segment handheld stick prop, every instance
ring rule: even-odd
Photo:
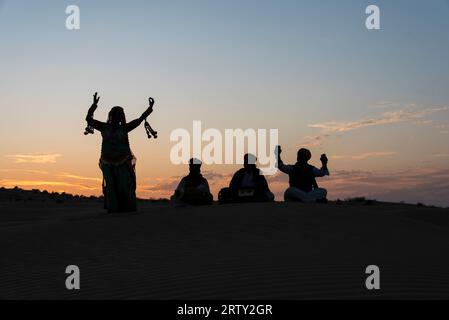
[[[92,126],[88,125],[87,125],[84,132],[84,135],[93,134],[94,134],[94,128]]]
[[[144,124],[147,135],[150,140],[153,136],[156,140],[157,138],[157,131],[153,130],[149,123],[148,123],[146,119],[145,118],[145,122]]]

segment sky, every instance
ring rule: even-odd
[[[138,196],[145,198],[168,197],[187,170],[186,165],[173,165],[170,161],[170,133],[179,127],[192,131],[192,121],[201,120],[203,128],[278,129],[285,163],[294,163],[298,147],[308,147],[313,155],[311,163],[318,166],[321,152],[328,154],[331,176],[319,180],[320,186],[327,188],[330,199],[363,196],[380,200],[410,202],[449,206],[449,0],[418,1],[410,0],[341,0],[276,0],[116,1],[48,1],[0,0],[0,141],[0,186],[54,191],[88,195],[101,193],[101,172],[98,166],[101,142],[101,134],[84,136],[85,116],[96,90],[101,98],[95,117],[103,122],[112,106],[123,105],[128,119],[136,118],[146,109],[149,95],[157,101],[149,121],[159,133],[158,140],[147,139],[143,126],[130,133],[131,147],[137,159]],[[216,198],[218,190],[226,184],[239,165],[203,165],[203,171]],[[381,30],[367,30],[365,8],[372,3],[380,8]],[[80,30],[66,30],[67,5],[77,5],[80,9]],[[287,186],[287,177],[280,173],[268,178],[272,190],[280,201]]]

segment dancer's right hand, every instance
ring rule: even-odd
[[[97,106],[98,102],[99,102],[100,98],[101,97],[97,96],[97,92],[96,91],[93,97],[93,105]]]

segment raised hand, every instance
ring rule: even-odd
[[[97,92],[96,91],[93,97],[93,105],[97,105],[100,99],[100,98],[101,97],[97,96]]]
[[[153,137],[156,139],[157,139],[157,131],[153,130],[152,128],[146,119],[146,117],[152,113],[153,112],[154,100],[152,97],[149,97],[149,106],[146,112],[144,113],[145,121],[144,126],[148,137],[150,140],[152,136]]]
[[[94,125],[91,124],[96,121],[93,118],[94,113],[97,108],[98,105],[97,104],[100,98],[100,97],[97,96],[97,92],[96,91],[93,97],[93,102],[91,106],[88,111],[88,113],[86,117],[86,120],[88,124],[85,129],[84,135],[93,134],[94,132]]]
[[[328,158],[327,158],[326,154],[322,154],[320,158],[321,162],[322,162],[323,166],[326,166],[328,162]]]
[[[153,111],[154,99],[150,97],[149,100],[149,106],[146,111],[142,114],[141,119],[143,120],[147,118]]]
[[[274,152],[277,157],[279,157],[282,151],[281,146],[279,145],[275,148]]]

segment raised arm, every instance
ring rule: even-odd
[[[321,169],[319,169],[314,167],[313,169],[315,177],[322,177],[330,174],[327,166],[328,163],[328,159],[326,155],[324,154],[322,154],[320,159],[322,163],[322,165]]]
[[[145,112],[138,118],[127,123],[126,126],[127,132],[129,132],[133,130],[139,126],[153,111],[154,99],[150,97],[149,100],[149,106]]]
[[[275,153],[277,161],[277,168],[282,172],[287,174],[291,174],[293,171],[293,166],[291,165],[285,165],[282,160],[280,155],[282,151],[281,146],[277,146],[275,150]]]
[[[86,118],[86,122],[87,120],[88,125],[99,131],[101,131],[103,128],[105,124],[105,123],[102,122],[94,119],[93,117],[94,113],[98,106],[98,103],[101,97],[97,96],[97,92],[96,91],[93,97],[93,103],[89,109]]]

